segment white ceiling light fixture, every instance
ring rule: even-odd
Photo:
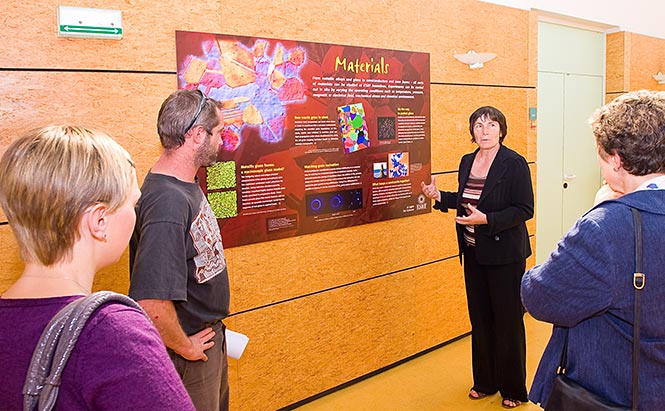
[[[454,57],[461,62],[468,65],[470,69],[475,69],[483,67],[484,64],[498,56],[494,53],[477,53],[473,50],[469,50],[467,53],[461,54],[454,54]]]
[[[662,72],[658,72],[655,76],[654,74],[653,77],[658,83],[659,84],[665,84],[665,76]]]

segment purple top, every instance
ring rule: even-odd
[[[193,405],[169,357],[157,331],[144,314],[133,308],[115,303],[108,303],[100,307],[91,317],[83,330],[63,372],[55,410],[155,410],[160,409],[195,410]],[[45,326],[60,309],[78,297],[77,296],[29,299],[0,299],[0,388],[0,410],[21,410],[23,401],[22,390],[33,351]]]

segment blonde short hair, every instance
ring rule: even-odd
[[[112,213],[127,200],[135,178],[134,164],[126,150],[105,133],[74,125],[54,125],[31,130],[11,143],[0,160],[0,203],[16,237],[22,258],[26,262],[39,262],[47,267],[68,257],[75,243],[80,239],[79,224],[84,213],[90,206],[99,203],[107,205]]]

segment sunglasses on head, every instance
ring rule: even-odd
[[[200,93],[201,97],[200,103],[195,115],[194,116],[186,129],[185,133],[186,133],[193,127],[201,113],[203,108],[205,105],[208,99],[202,91],[198,90],[196,90]]]

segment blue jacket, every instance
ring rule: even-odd
[[[502,144],[488,172],[487,178],[479,200],[477,208],[487,215],[488,224],[475,226],[476,246],[476,257],[479,263],[491,265],[506,264],[525,260],[532,253],[525,222],[533,217],[534,203],[532,182],[529,168],[525,158]],[[462,194],[468,180],[473,163],[478,150],[462,157],[459,167],[457,192],[449,192],[441,191],[441,202],[436,202],[433,208],[445,212],[449,209],[457,209],[457,216],[466,215],[461,203]],[[464,226],[456,224],[460,258],[463,251],[463,238]]]
[[[646,276],[644,288],[641,292],[641,357],[639,367],[639,410],[665,410],[665,235],[665,190],[644,190],[627,194],[616,200],[601,203],[583,215],[559,243],[557,248],[542,265],[534,267],[524,275],[521,288],[523,305],[532,316],[555,325],[552,335],[539,364],[529,395],[531,401],[545,405],[549,396],[562,351],[565,332],[561,327],[570,327],[568,347],[567,375],[588,389],[614,402],[628,406],[632,403],[632,336],[634,289],[632,283],[635,261],[634,227],[630,206],[640,210],[643,218],[643,270]]]

